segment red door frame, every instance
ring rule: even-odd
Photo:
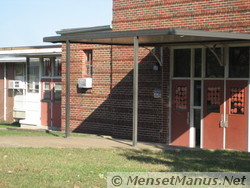
[[[51,82],[52,80],[48,78],[49,79],[42,79],[41,82],[42,87],[41,98],[41,124],[44,126],[51,126],[52,122],[50,121],[52,121],[51,116],[51,94],[52,96],[51,89]],[[45,94],[45,90],[44,86],[45,82],[49,82],[50,83],[49,85],[50,95],[49,99],[46,99],[44,98]]]
[[[61,127],[61,100],[57,100],[55,97],[56,90],[55,89],[55,85],[57,82],[61,83],[61,79],[57,79],[55,78],[51,80],[53,81],[53,83],[52,94],[53,92],[52,97],[53,95],[52,102],[53,117],[52,119],[54,128],[55,127]]]
[[[61,101],[59,101],[55,100],[55,90],[54,85],[55,87],[55,82],[61,82],[61,79],[53,78],[44,78],[40,81],[42,82],[42,87],[41,106],[41,121],[43,126],[46,126],[61,127]],[[44,100],[45,91],[44,90],[44,84],[45,82],[49,82],[50,86],[50,99]]]
[[[184,146],[189,147],[190,145],[189,136],[190,138],[190,125],[189,121],[190,117],[189,118],[190,112],[190,80],[173,80],[172,83],[172,99],[171,128],[171,145]]]
[[[224,128],[220,125],[224,112],[224,81],[222,80],[205,80],[204,82],[204,86],[203,117],[203,148],[208,149],[222,149],[223,147],[223,140]],[[217,111],[215,113],[215,110],[219,110]],[[217,108],[218,109],[213,109],[213,108]]]
[[[224,91],[224,80],[204,80],[204,90],[203,123],[203,148],[208,149],[231,149],[238,150],[247,151],[248,133],[248,81],[236,80],[226,80],[226,91]],[[220,87],[219,102],[220,100],[220,109],[219,113],[208,112],[208,100],[215,100],[215,103],[219,98],[215,99],[218,94],[213,91],[208,91],[209,89],[212,90]],[[238,113],[243,107],[244,114]],[[226,108],[223,106],[226,105]],[[211,92],[213,96],[211,96]],[[223,98],[226,97],[226,99]]]
[[[226,148],[229,149],[233,149],[238,150],[247,151],[248,133],[248,81],[229,80],[231,81],[227,81],[227,96],[226,113],[228,117],[228,125],[226,129]]]

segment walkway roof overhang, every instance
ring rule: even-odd
[[[104,31],[96,31],[86,32],[86,28],[81,32],[77,30],[67,30],[60,32],[61,36],[47,37],[44,38],[44,42],[62,43],[66,43],[66,137],[70,136],[69,135],[70,117],[70,43],[98,44],[117,45],[134,45],[134,57],[133,90],[133,146],[137,146],[138,122],[138,55],[139,46],[152,46],[173,44],[194,43],[222,42],[243,41],[250,41],[250,34],[228,33],[216,32],[193,30],[169,29],[162,29],[131,31],[124,31],[114,32],[108,29]]]
[[[195,43],[211,42],[240,41],[245,41],[250,40],[250,34],[235,33],[223,32],[203,31],[199,30],[190,30],[176,29],[172,28],[170,29],[157,29],[147,30],[125,31],[120,31],[114,32],[110,30],[106,31],[96,32],[83,32],[67,31],[67,33],[61,33],[61,36],[45,37],[43,42],[62,43],[69,41],[72,43],[97,44],[120,45],[134,45],[134,37],[139,37],[139,44],[142,46],[154,46],[166,44],[172,44]]]
[[[61,46],[50,46],[32,47],[14,47],[4,48],[0,48],[0,63],[20,63],[27,62],[26,58],[31,57],[44,57],[57,56],[61,56],[62,51]]]
[[[24,57],[0,57],[0,63],[25,63],[26,62],[26,58]]]

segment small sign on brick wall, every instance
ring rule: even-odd
[[[155,89],[154,92],[154,98],[161,98],[162,96],[162,94],[161,89]]]

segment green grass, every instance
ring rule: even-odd
[[[111,149],[63,149],[41,148],[36,149],[28,148],[2,148],[0,151],[0,187],[49,187],[106,187],[106,181],[105,179],[107,172],[160,172],[183,171],[221,171],[225,172],[232,171],[250,171],[250,153],[226,151],[174,151],[160,152],[133,150]]]
[[[43,130],[45,131],[26,130],[15,130],[15,128],[19,129],[19,126],[7,125],[0,125],[0,128],[8,128],[6,129],[0,129],[0,136],[47,136],[64,137],[65,135],[66,134],[62,132],[48,131]],[[76,137],[85,137],[89,135],[85,134],[82,134],[72,133],[71,136]]]
[[[21,127],[19,125],[15,125],[5,124],[0,124],[0,128],[16,128]]]

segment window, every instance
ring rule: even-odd
[[[195,56],[194,60],[195,58],[194,67],[194,77],[201,77],[202,73],[201,75],[202,71],[202,50],[201,48],[197,48],[196,50],[195,48]]]
[[[229,49],[229,77],[232,78],[248,78],[249,76],[249,47],[233,47]]]
[[[199,80],[195,80],[194,83],[194,99],[193,97],[194,102],[194,106],[201,106],[201,81]]]
[[[208,49],[206,51],[206,77],[211,78],[223,78],[224,76],[224,66],[221,66],[213,53]],[[216,48],[214,51],[218,56],[220,59],[221,55],[221,48]]]
[[[53,64],[53,76],[57,77],[60,76],[61,76],[61,58],[55,58],[55,60]]]
[[[212,86],[207,88],[207,111],[208,115],[210,113],[220,113],[220,109],[221,99],[222,91],[220,87],[214,86]]]
[[[55,82],[54,91],[54,97],[55,101],[60,102],[61,102],[61,93],[62,87],[61,82]]]
[[[174,77],[190,77],[191,61],[191,49],[178,49],[174,50]]]
[[[88,76],[92,77],[93,72],[93,68],[92,55],[92,50],[86,50],[84,51],[85,55],[85,59],[86,71],[86,76]]]
[[[18,80],[25,81],[26,75],[26,67],[24,63],[15,63],[15,80]]]
[[[50,86],[50,82],[44,82],[43,85],[43,90],[44,92],[43,97],[43,101],[47,101],[51,100],[51,95]]]
[[[16,63],[15,66],[15,75],[16,77],[20,76],[24,76],[25,74],[25,65],[22,63]]]
[[[45,77],[60,77],[61,75],[61,58],[57,58],[59,57],[55,58],[43,58],[42,61],[42,76]]]
[[[51,63],[51,59],[49,58],[43,58],[43,64],[42,62],[43,66],[42,76],[45,76],[50,77],[52,72],[51,71],[52,68]]]
[[[39,58],[30,58],[28,62],[28,92],[33,93],[38,93],[39,91],[39,61],[40,63]]]

